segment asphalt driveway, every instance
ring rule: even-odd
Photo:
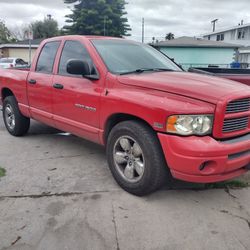
[[[185,249],[196,250],[207,249],[220,250],[225,249],[240,250],[250,249],[250,188],[232,190],[216,189],[207,190],[199,189],[192,190],[190,185],[178,182],[171,184],[172,189],[166,188],[147,197],[140,198],[133,196],[120,189],[114,181],[108,169],[103,148],[92,143],[33,122],[32,127],[28,136],[20,138],[11,137],[4,129],[2,118],[0,118],[0,166],[6,169],[6,176],[0,179],[0,249],[24,249],[55,250],[68,249],[72,250],[85,249],[101,250],[150,249],[174,250]],[[250,179],[249,174],[245,178]]]

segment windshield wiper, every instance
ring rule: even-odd
[[[120,73],[120,75],[123,75],[135,73],[140,73],[152,71],[154,72],[167,71],[174,71],[174,70],[166,68],[139,68],[141,69],[137,69],[132,71]]]

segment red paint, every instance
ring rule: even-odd
[[[143,120],[153,128],[157,133],[169,167],[174,177],[188,181],[197,182],[212,182],[224,180],[237,176],[246,172],[245,166],[250,163],[250,154],[244,155],[233,160],[228,159],[228,155],[250,150],[250,141],[244,141],[239,143],[225,144],[220,141],[250,133],[250,121],[248,128],[238,132],[223,134],[222,129],[224,119],[246,116],[250,117],[250,112],[231,114],[225,114],[226,106],[229,101],[241,98],[250,97],[250,90],[248,86],[221,78],[182,72],[162,72],[135,74],[120,76],[109,73],[105,65],[90,41],[93,37],[73,36],[59,37],[46,40],[40,46],[35,57],[30,70],[0,70],[0,87],[1,91],[5,88],[11,90],[17,99],[21,112],[25,115],[47,124],[72,133],[101,144],[105,144],[104,134],[108,120],[115,114],[128,114]],[[91,80],[84,78],[77,78],[69,76],[59,76],[57,72],[61,53],[66,40],[76,40],[85,45],[100,75],[100,80]],[[184,137],[166,134],[165,126],[168,116],[177,114],[214,114],[214,119],[213,135],[201,137],[194,136]],[[49,41],[61,41],[54,64],[52,75],[35,72],[36,65],[41,49]],[[91,111],[77,107],[76,103],[95,108],[97,111]],[[65,87],[61,90],[52,88],[55,83],[62,83]],[[208,162],[204,170],[198,170],[203,162]],[[154,123],[163,124],[163,128],[155,128]],[[32,85],[27,82],[34,78],[37,83]],[[94,39],[111,39],[101,37]],[[246,83],[250,79],[245,79]]]
[[[220,74],[217,76],[224,78],[232,80],[237,81],[250,86],[250,76],[249,74],[245,75],[241,74],[243,75],[237,74]]]
[[[172,175],[177,178],[188,181],[204,183],[219,181],[221,181],[235,177],[248,171],[244,168],[250,161],[250,157],[249,153],[240,157],[229,160],[227,156],[231,155],[249,150],[250,146],[250,140],[246,140],[242,142],[230,144],[226,144],[218,141],[209,136],[199,137],[184,137],[162,134],[159,133],[158,136],[160,140],[168,165],[172,166],[171,171]],[[204,170],[200,170],[200,166],[204,163],[206,163]]]

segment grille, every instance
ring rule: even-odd
[[[248,98],[240,99],[229,102],[226,109],[226,113],[234,113],[245,112],[250,110],[250,97]]]
[[[249,119],[248,115],[247,117],[243,117],[231,119],[224,120],[223,129],[223,133],[235,132],[236,131],[244,130],[248,128]]]

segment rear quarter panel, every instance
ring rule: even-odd
[[[0,69],[0,83],[1,103],[3,102],[2,98],[3,98],[2,94],[4,89],[8,89],[11,90],[18,102],[20,110],[24,115],[29,116],[28,105],[28,103],[26,83],[29,72],[27,69],[22,70],[12,69]]]

